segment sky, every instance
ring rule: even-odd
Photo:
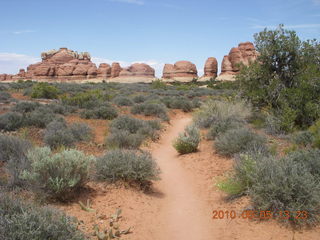
[[[30,64],[40,61],[41,52],[64,47],[80,52],[86,51],[91,54],[92,60],[96,63],[117,61],[124,67],[136,62],[144,62],[155,68],[157,77],[161,77],[164,63],[174,63],[180,60],[187,60],[197,64],[199,75],[203,74],[204,63],[208,57],[217,57],[220,69],[223,56],[228,54],[231,48],[245,41],[254,41],[253,34],[262,31],[265,27],[274,28],[280,24],[284,24],[286,28],[296,30],[301,39],[319,39],[320,33],[320,0],[183,0],[38,0],[0,0],[0,73],[16,74],[20,68],[25,68]]]

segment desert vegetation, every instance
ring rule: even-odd
[[[0,84],[0,239],[113,239],[131,231],[121,231],[116,223],[120,218],[120,211],[110,219],[108,230],[100,231],[101,226],[92,226],[91,233],[79,230],[78,226],[83,224],[50,205],[64,206],[79,201],[79,208],[103,222],[107,218],[94,209],[88,200],[86,206],[81,202],[90,191],[106,195],[122,188],[147,194],[150,198],[155,197],[152,187],[161,177],[161,171],[150,147],[160,139],[162,144],[167,140],[161,138],[167,129],[182,126],[172,125],[172,120],[194,116],[176,135],[174,141],[169,143],[178,162],[196,161],[201,165],[202,144],[210,144],[210,164],[232,160],[232,166],[222,176],[210,175],[214,182],[214,186],[224,192],[227,200],[232,202],[243,197],[249,201],[254,210],[278,213],[289,211],[291,216],[280,220],[293,228],[318,225],[319,221],[320,195],[320,80],[319,43],[315,41],[301,41],[293,30],[285,30],[281,24],[276,30],[265,30],[255,35],[255,44],[259,54],[256,61],[245,66],[240,64],[235,82],[218,82],[213,79],[205,83],[166,83],[158,79],[150,84],[140,83],[125,84],[117,83],[48,83],[28,81],[20,81]],[[297,217],[300,212],[308,213],[308,218],[302,219]],[[104,190],[99,192],[102,185]]]

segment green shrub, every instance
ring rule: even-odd
[[[144,140],[147,138],[154,140],[158,139],[158,135],[157,130],[161,130],[161,125],[159,121],[155,120],[146,121],[137,119],[131,117],[126,115],[122,115],[112,121],[110,125],[110,133],[106,139],[106,143],[109,148],[116,148],[135,149],[139,148]]]
[[[166,89],[167,87],[166,83],[159,79],[152,81],[151,87],[154,89]]]
[[[56,119],[57,119],[57,115],[55,115],[51,109],[47,106],[40,106],[42,107],[38,107],[36,110],[26,113],[24,116],[24,125],[29,126],[33,126],[41,128],[45,128],[49,123]]]
[[[77,223],[75,219],[68,217],[63,213],[52,208],[46,207],[40,207],[29,202],[24,202],[15,198],[10,197],[6,194],[0,194],[0,239],[13,240],[24,240],[28,239],[37,240],[43,239],[58,240],[64,239],[77,240],[85,240],[85,237],[78,229]]]
[[[12,98],[12,97],[9,93],[4,91],[0,91],[0,103],[10,103],[10,102]]]
[[[168,119],[166,107],[162,104],[149,102],[145,102],[145,103],[138,104],[133,106],[131,109],[131,113],[136,114],[143,114],[146,116],[155,116],[160,118],[166,120]]]
[[[69,129],[64,121],[52,121],[47,127],[45,130],[44,135],[44,142],[52,148],[55,149],[63,146],[68,147],[72,147],[76,141],[72,131]]]
[[[217,122],[231,121],[244,122],[250,117],[251,113],[250,106],[243,101],[231,102],[213,101],[209,101],[204,104],[196,114],[194,118],[195,123],[200,127],[205,128],[209,128]]]
[[[4,135],[0,135],[0,161],[1,161],[7,164],[5,166],[9,174],[9,178],[7,184],[10,186],[21,186],[23,183],[20,177],[21,173],[25,169],[29,166],[29,162],[27,159],[26,155],[28,151],[32,146],[30,142],[26,140],[16,137]]]
[[[75,139],[78,141],[88,141],[92,139],[93,134],[92,130],[87,124],[83,123],[74,123],[69,126],[71,127],[69,127],[74,139]]]
[[[27,156],[31,163],[30,170],[24,172],[23,177],[25,179],[31,184],[36,186],[50,196],[59,200],[67,200],[82,187],[85,185],[89,177],[90,164],[93,160],[93,157],[84,155],[82,152],[75,150],[67,150],[54,154],[51,152],[50,148],[46,147],[40,148],[38,147],[28,152]]]
[[[141,103],[146,101],[147,99],[148,98],[144,95],[137,95],[133,97],[133,101],[136,103]]]
[[[184,112],[188,112],[192,111],[192,110],[194,106],[192,102],[188,98],[179,96],[180,97],[167,97],[162,99],[162,100],[166,105],[168,108],[175,109],[180,109],[184,111]]]
[[[259,53],[258,60],[248,66],[241,66],[240,71],[236,78],[239,80],[242,95],[248,99],[256,106],[260,108],[267,107],[271,107],[271,112],[279,118],[280,127],[282,131],[290,132],[296,128],[307,129],[316,119],[320,118],[320,111],[319,96],[320,86],[319,81],[320,67],[319,69],[320,43],[316,40],[310,40],[304,41],[300,40],[295,31],[286,29],[283,25],[279,25],[279,27],[271,30],[266,29],[254,35],[255,41],[255,47]]]
[[[319,148],[320,148],[320,120],[319,120],[313,124],[309,129],[309,130],[311,133],[313,137],[313,146]]]
[[[252,178],[254,182],[249,192],[255,206],[258,210],[268,210],[273,212],[286,211],[290,211],[290,222],[294,224],[313,224],[319,222],[320,193],[319,174],[319,163],[320,151],[301,151],[299,152],[293,152],[286,157],[279,160],[271,157],[262,159],[256,162],[256,167],[253,173]],[[297,211],[307,211],[308,215],[308,219],[296,219]]]
[[[108,148],[115,148],[134,149],[138,149],[141,145],[145,137],[143,135],[135,133],[133,134],[127,131],[121,130],[116,130],[107,136],[106,140],[106,144]]]
[[[265,137],[262,136],[257,134],[246,128],[238,128],[236,129],[231,129],[226,132],[218,137],[217,138],[214,144],[214,146],[217,152],[223,155],[230,156],[237,153],[245,152],[257,146],[259,146],[267,148],[266,145],[266,141]]]
[[[130,150],[123,150],[119,149],[117,150],[113,150],[108,152],[103,156],[97,159],[96,164],[97,177],[100,179],[115,182],[113,181],[122,180],[129,182],[137,182],[143,184],[152,180],[157,180],[159,175],[159,170],[155,161],[152,157],[150,153],[146,152],[141,152]]]
[[[58,98],[59,91],[56,87],[49,84],[50,83],[43,82],[39,82],[34,85],[33,84],[31,95],[32,98],[39,98],[54,99]]]
[[[118,130],[122,130],[127,131],[134,134],[138,132],[138,130],[144,126],[144,122],[145,121],[134,118],[133,118],[127,115],[122,115],[118,117],[111,122],[110,127],[111,131],[113,131],[113,129]]]
[[[113,101],[113,102],[119,106],[132,106],[134,104],[132,100],[128,97],[122,96],[118,96],[114,98]]]
[[[105,106],[101,106],[93,109],[91,110],[85,110],[81,112],[81,117],[87,119],[104,119],[111,120],[117,117],[118,115],[117,109],[112,106],[113,105],[106,104]]]
[[[14,131],[18,129],[23,126],[24,122],[23,121],[23,115],[19,113],[15,112],[6,112],[8,113],[1,114],[0,117],[0,129],[3,130],[10,131]]]
[[[311,146],[314,141],[314,138],[311,132],[309,131],[301,131],[294,134],[292,139],[294,143],[303,146]]]
[[[176,150],[181,154],[185,154],[197,151],[198,146],[200,142],[200,133],[198,128],[194,125],[190,125],[186,127],[184,133],[180,134],[179,135],[179,136],[175,141],[173,145]]]
[[[239,128],[243,126],[243,123],[236,121],[232,119],[227,119],[224,121],[217,121],[210,127],[208,132],[207,135],[207,139],[209,140],[213,140],[218,136],[221,134],[223,134],[227,131],[231,129],[234,129]]]
[[[31,112],[38,108],[39,106],[40,108],[40,104],[36,102],[20,102],[16,104],[12,109],[12,111],[18,112],[20,113],[24,113]]]
[[[85,92],[83,92],[77,93],[72,96],[65,96],[61,97],[63,104],[74,106],[81,108],[88,108],[88,109],[96,107],[96,106],[102,102],[103,98],[103,94],[101,90],[97,89],[95,90],[89,90]]]

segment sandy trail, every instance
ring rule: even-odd
[[[178,154],[172,146],[173,141],[184,129],[191,121],[191,116],[185,116],[182,118],[172,120],[171,125],[162,137],[161,144],[157,145],[157,148],[153,149],[152,153],[161,169],[161,180],[155,184],[155,187],[163,196],[161,203],[159,216],[155,216],[159,224],[153,237],[158,240],[167,239],[183,240],[187,239],[194,240],[205,240],[214,239],[214,233],[212,228],[213,222],[211,218],[211,209],[203,199],[201,200],[193,181],[193,177],[181,164],[178,158]]]

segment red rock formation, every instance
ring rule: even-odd
[[[222,63],[222,68],[221,73],[219,77],[222,81],[224,77],[220,77],[222,76],[227,75],[230,75],[226,77],[232,79],[234,75],[238,74],[240,70],[239,68],[240,64],[249,65],[249,64],[257,59],[258,54],[252,42],[246,42],[245,43],[241,43],[236,47],[232,48],[229,53],[229,55],[224,56]]]
[[[109,64],[105,63],[101,63],[99,66],[99,67],[97,71],[97,76],[100,78],[104,78],[104,79],[112,77],[111,76],[111,66]]]
[[[41,53],[42,62],[34,64],[28,66],[27,73],[19,72],[18,76],[24,77],[25,79],[44,80],[74,80],[72,79],[81,80],[96,77],[97,75],[97,69],[95,64],[91,62],[90,54],[86,52],[80,53],[70,50],[66,48],[61,48],[58,50],[53,50]]]
[[[217,76],[218,66],[217,59],[213,57],[209,57],[211,58],[208,58],[205,64],[204,69],[204,77],[211,78],[216,78]]]
[[[136,64],[132,64],[130,67],[123,69],[122,70],[119,75],[121,77],[144,77],[155,78],[155,71],[153,68],[146,64],[142,63],[134,63]]]
[[[113,63],[112,64],[111,71],[111,75],[110,77],[112,78],[119,77],[120,73],[122,69],[119,63],[115,62]]]
[[[169,64],[165,64],[163,71],[163,78],[165,79],[169,79],[185,81],[189,81],[193,79],[198,77],[196,65],[188,61],[179,61],[174,64],[175,65]]]

